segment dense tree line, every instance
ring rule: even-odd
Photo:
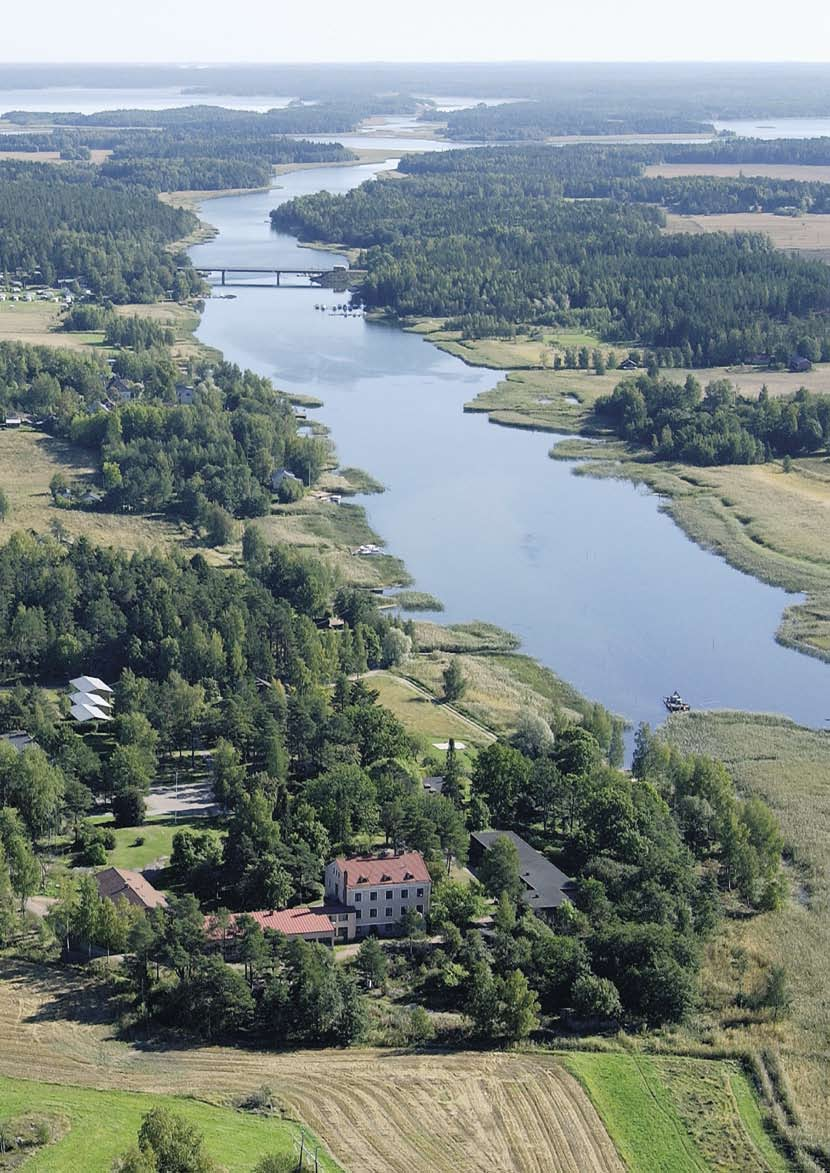
[[[830,137],[821,137],[797,139],[778,138],[766,139],[725,136],[709,143],[666,144],[652,149],[650,161],[672,163],[714,163],[826,165],[830,164]]]
[[[272,212],[272,222],[307,239],[327,239],[364,249],[360,262],[368,274],[360,293],[366,303],[404,315],[446,316],[467,331],[476,317],[504,324],[579,325],[593,329],[609,340],[636,340],[654,347],[686,349],[695,365],[716,365],[738,360],[758,347],[794,346],[801,335],[816,336],[822,349],[830,335],[823,311],[830,296],[830,274],[825,266],[777,252],[765,237],[752,234],[664,235],[660,230],[664,214],[655,206],[618,201],[565,199],[556,148],[491,149],[438,153],[400,165],[413,172],[404,179],[368,183],[342,197],[323,193],[292,200]]]
[[[710,214],[755,211],[824,213],[830,206],[830,183],[759,177],[720,178],[708,176],[648,177],[643,174],[646,164],[686,160],[686,147],[639,145],[572,144],[563,146],[499,147],[487,148],[487,166],[499,170],[509,168],[527,177],[537,176],[539,191],[528,190],[532,195],[557,192],[567,199],[607,199],[615,202],[657,204],[680,214]],[[481,151],[443,153],[435,159],[413,155],[402,160],[399,169],[409,175],[470,175],[482,171]],[[706,147],[700,151],[705,161],[716,161],[718,148]],[[736,140],[746,145],[748,161],[754,153],[754,140]],[[743,151],[727,152],[726,162]],[[786,151],[778,157],[787,162]],[[824,157],[827,147],[818,153]]]
[[[553,136],[580,135],[658,134],[680,134],[715,133],[711,123],[677,112],[665,111],[656,103],[642,111],[633,110],[625,99],[613,104],[575,102],[563,98],[489,105],[482,104],[446,114],[439,111],[429,112],[425,117],[434,121],[447,121],[446,137],[461,142],[543,140]]]
[[[142,399],[106,410],[93,410],[103,395],[111,370],[99,360],[51,348],[34,348],[16,343],[0,343],[0,403],[46,417],[52,430],[97,453],[105,495],[103,506],[115,510],[170,511],[218,536],[217,545],[228,541],[230,517],[256,517],[269,511],[272,494],[270,478],[276,468],[288,467],[307,484],[317,478],[328,456],[328,446],[318,438],[299,435],[289,401],[275,391],[270,381],[228,363],[196,366],[196,402],[178,406],[175,388],[181,376],[166,347],[166,331],[156,323],[114,315],[91,305],[72,310],[68,325],[83,329],[103,327],[110,343],[135,348],[119,352],[112,371],[143,386]]]
[[[94,169],[70,165],[64,167],[7,161],[0,163],[0,270],[53,284],[59,279],[75,278],[95,293],[114,302],[149,302],[170,294],[179,299],[190,296],[200,288],[200,280],[185,257],[176,257],[164,247],[187,235],[197,225],[194,214],[162,204],[144,187],[122,183],[103,177]]]
[[[383,114],[415,114],[416,100],[403,94],[377,96],[364,93],[350,97],[334,97],[330,100],[307,104],[296,102],[261,113],[218,106],[196,105],[166,109],[132,109],[106,110],[94,113],[9,111],[4,117],[7,121],[23,125],[47,123],[58,128],[70,128],[75,133],[86,132],[88,128],[184,130],[219,133],[228,139],[231,134],[257,134],[262,142],[267,135],[320,134],[344,133],[355,130],[364,119]],[[323,149],[327,144],[311,144]]]
[[[682,385],[661,377],[644,375],[621,382],[611,395],[598,399],[595,410],[598,423],[611,427],[625,440],[650,447],[660,459],[675,459],[694,464],[707,465],[760,462],[773,457],[801,455],[824,449],[830,440],[830,396],[814,395],[803,389],[791,397],[770,397],[764,388],[757,399],[740,398],[727,380],[712,381],[703,393],[698,382],[690,375]]]

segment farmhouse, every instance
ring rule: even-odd
[[[141,384],[134,384],[119,376],[113,376],[110,380],[106,389],[108,399],[115,404],[130,402],[138,396],[143,387]]]
[[[271,476],[271,487],[274,492],[278,491],[282,484],[286,481],[302,484],[301,479],[296,476],[287,469],[283,467],[274,471]]]
[[[224,933],[226,943],[232,951],[235,943],[241,935],[239,919],[246,916],[256,923],[262,931],[277,932],[289,938],[301,938],[307,941],[333,945],[335,938],[335,925],[324,907],[310,908],[306,905],[287,909],[254,911],[247,913],[231,914],[230,922]],[[219,942],[223,936],[223,929],[215,917],[209,916],[205,918],[205,933],[211,942]]]
[[[347,939],[374,931],[380,934],[395,932],[400,926],[405,913],[410,909],[426,916],[429,910],[431,891],[431,879],[423,858],[419,852],[403,852],[374,856],[338,857],[328,864],[325,874],[326,908],[336,903],[340,915],[353,914],[353,923],[347,919]]]
[[[631,357],[628,357],[619,364],[619,370],[629,371],[634,370],[639,368],[639,363]]]
[[[177,383],[175,389],[176,396],[178,404],[186,406],[192,405],[194,401],[195,391],[194,387],[181,383]]]
[[[513,831],[492,830],[473,833],[470,838],[470,860],[473,867],[480,865],[486,853],[497,839],[504,837],[512,841],[518,850],[520,875],[524,888],[522,899],[534,912],[543,915],[556,909],[565,901],[570,899],[576,883]]]
[[[95,877],[100,897],[116,902],[123,899],[129,904],[147,911],[156,908],[164,908],[168,905],[165,896],[151,885],[141,873],[132,870],[110,867],[98,873]]]

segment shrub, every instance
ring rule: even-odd
[[[105,847],[101,840],[95,840],[88,845],[84,850],[81,856],[81,863],[86,866],[93,867],[101,866],[107,864],[107,856]]]
[[[116,826],[123,827],[139,825],[145,821],[146,807],[143,795],[137,788],[129,787],[113,797],[113,810]]]

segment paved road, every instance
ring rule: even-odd
[[[220,814],[222,808],[215,802],[211,781],[201,780],[166,784],[154,786],[146,800],[147,816],[159,816],[171,814],[184,814],[191,818],[206,817]]]

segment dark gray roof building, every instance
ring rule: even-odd
[[[11,745],[18,753],[22,753],[28,746],[35,744],[34,739],[25,732],[21,731],[15,731],[1,735],[2,739]]]
[[[470,852],[472,865],[478,865],[495,841],[503,836],[508,839],[517,847],[520,875],[525,890],[522,894],[523,901],[535,912],[542,913],[558,908],[564,901],[569,899],[575,887],[575,882],[514,832],[505,830],[493,830],[473,833],[470,838]]]

